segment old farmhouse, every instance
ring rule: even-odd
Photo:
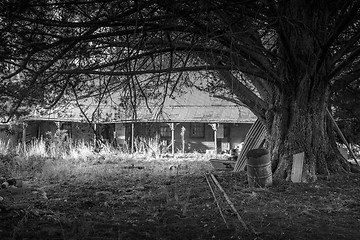
[[[136,118],[131,114],[127,114],[112,104],[99,104],[89,101],[83,103],[84,108],[81,112],[78,107],[68,108],[66,111],[48,114],[36,114],[26,118],[23,136],[27,142],[33,138],[45,137],[50,132],[54,133],[58,129],[64,129],[73,140],[78,141],[92,142],[95,138],[95,131],[105,141],[117,147],[125,146],[134,151],[134,141],[138,138],[158,138],[167,148],[170,153],[179,151],[190,152],[197,151],[201,152],[212,151],[220,152],[235,148],[244,141],[247,132],[252,124],[256,119],[255,115],[243,105],[236,104],[217,98],[212,97],[201,91],[194,90],[175,98],[166,100],[161,112],[150,110],[144,106],[137,108]],[[91,125],[87,119],[93,119]],[[84,112],[87,118],[84,117]]]

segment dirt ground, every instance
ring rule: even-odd
[[[320,176],[318,181],[313,184],[276,182],[271,187],[264,189],[249,189],[246,174],[234,174],[230,172],[214,172],[214,174],[246,225],[247,231],[237,216],[216,186],[212,185],[217,201],[214,198],[204,175],[198,174],[180,174],[154,177],[147,174],[142,178],[133,179],[128,176],[119,176],[94,182],[80,183],[75,180],[50,183],[29,182],[30,186],[19,188],[9,188],[0,190],[1,201],[0,224],[0,239],[152,239],[304,239],[360,239],[360,174],[353,174],[325,177]],[[144,171],[144,169],[134,168],[127,171]],[[217,203],[222,211],[225,221],[221,217]]]

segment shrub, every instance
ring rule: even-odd
[[[59,158],[68,153],[70,149],[72,144],[72,140],[68,137],[67,130],[63,130],[57,129],[55,133],[53,134],[50,132],[47,133],[48,139],[47,141],[48,153],[50,157]]]

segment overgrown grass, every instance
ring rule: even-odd
[[[107,180],[122,176],[133,178],[156,177],[167,177],[182,174],[200,174],[205,171],[213,169],[207,160],[222,156],[207,155],[195,152],[182,154],[180,150],[173,156],[167,152],[165,147],[161,145],[159,139],[155,138],[140,138],[136,139],[134,146],[135,153],[131,153],[131,148],[128,146],[118,149],[110,145],[103,145],[99,151],[94,151],[94,147],[90,144],[82,141],[76,142],[66,137],[66,132],[60,131],[45,139],[40,139],[34,140],[23,146],[22,144],[12,147],[9,143],[0,141],[0,177],[15,177],[28,178],[46,181],[66,181],[70,179],[80,181],[92,181]],[[360,147],[353,148],[356,155],[360,156]]]
[[[56,134],[45,139],[38,139],[30,142],[24,146],[20,144],[12,149],[9,144],[0,141],[0,176],[9,177],[15,177],[52,182],[53,181],[65,181],[70,180],[92,182],[90,181],[108,180],[121,176],[133,178],[156,177],[168,177],[173,175],[201,173],[211,169],[208,160],[216,156],[205,155],[197,152],[184,154],[177,153],[173,156],[169,154],[165,154],[164,148],[160,143],[159,139],[152,139],[140,138],[135,141],[134,148],[135,152],[131,153],[128,147],[117,149],[110,145],[103,145],[99,151],[94,151],[94,147],[90,144],[83,142],[75,142],[67,138],[64,132],[57,132]]]

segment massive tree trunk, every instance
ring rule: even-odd
[[[273,99],[266,116],[266,123],[269,135],[268,143],[272,158],[272,165],[275,177],[289,180],[291,173],[293,154],[304,152],[305,156],[302,181],[307,182],[316,181],[316,174],[326,174],[345,171],[349,169],[348,165],[339,153],[334,139],[331,123],[328,119],[326,114],[327,102],[329,95],[329,87],[320,83],[316,87],[310,86],[313,80],[305,77],[301,81],[299,86],[295,88],[285,88],[274,92]]]

